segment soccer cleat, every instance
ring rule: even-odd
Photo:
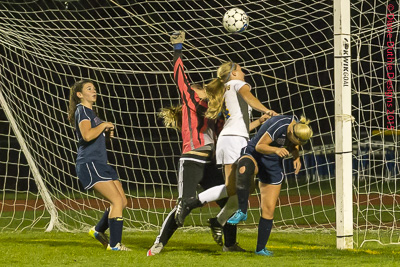
[[[236,211],[234,215],[229,218],[227,222],[228,224],[235,225],[239,223],[239,222],[246,221],[247,219],[247,214],[242,212],[240,209]]]
[[[153,256],[159,254],[161,252],[163,248],[163,244],[161,242],[159,243],[155,243],[149,250],[148,249],[147,256]]]
[[[127,248],[127,247],[120,243],[117,243],[116,246],[112,247],[108,244],[107,249],[107,250],[112,251],[131,251],[131,249]]]
[[[175,213],[175,220],[178,226],[180,227],[184,225],[184,221],[186,217],[194,208],[201,207],[202,203],[198,199],[194,197],[189,197],[191,198],[182,198],[179,202],[177,206],[177,209]]]
[[[212,236],[214,240],[217,244],[221,246],[223,245],[222,236],[223,230],[223,226],[218,222],[217,218],[212,218],[208,219],[208,224],[211,230]]]
[[[260,251],[255,251],[256,256],[257,255],[266,256],[273,256],[273,252],[268,250],[265,248]]]
[[[109,240],[106,234],[105,233],[97,232],[95,229],[95,227],[93,227],[89,230],[88,235],[95,239],[97,239],[106,249],[108,246]]]
[[[235,243],[235,244],[229,247],[226,247],[224,244],[223,248],[223,252],[245,252],[246,250],[242,248],[237,244],[239,243]]]

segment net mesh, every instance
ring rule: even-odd
[[[76,176],[74,165],[77,147],[74,131],[67,121],[69,86],[82,78],[92,78],[99,91],[97,112],[102,119],[116,123],[116,138],[108,144],[110,164],[117,170],[128,197],[128,206],[124,215],[127,228],[145,229],[160,226],[177,199],[177,165],[181,152],[181,136],[177,131],[165,128],[156,116],[160,108],[180,104],[180,98],[172,77],[172,47],[169,42],[169,34],[174,30],[186,30],[186,38],[183,53],[184,63],[191,82],[209,83],[221,62],[230,60],[239,63],[246,71],[246,81],[252,85],[254,94],[268,107],[282,114],[306,115],[310,119],[314,134],[312,141],[304,147],[301,156],[303,168],[298,176],[293,175],[292,159],[284,159],[285,178],[274,220],[275,228],[309,228],[334,229],[335,225],[333,46],[333,1],[241,1],[232,5],[231,1],[117,1],[97,3],[82,0],[66,4],[52,1],[35,1],[20,3],[0,1],[0,58],[1,62],[0,85],[3,94],[56,207],[59,223],[69,231],[82,230],[96,223],[107,204],[94,191],[84,191]],[[353,107],[355,120],[353,140],[354,150],[353,171],[357,226],[360,231],[357,242],[367,236],[368,230],[385,229],[395,234],[396,194],[396,176],[398,172],[397,135],[372,135],[372,129],[382,130],[386,112],[384,90],[384,48],[387,3],[368,4],[363,1],[352,1],[352,35]],[[40,199],[31,174],[10,130],[6,130],[2,136],[1,150],[18,154],[1,161],[6,174],[0,173],[0,177],[8,181],[0,189],[3,193],[2,212],[10,205],[4,200],[33,197],[38,204]],[[27,221],[27,227],[35,227],[35,221],[40,221],[44,229],[50,217],[42,206],[27,209],[22,213],[9,210],[9,224],[2,226],[2,230],[22,229],[15,226],[18,220]],[[226,34],[221,21],[224,13],[234,6],[246,11],[250,18],[250,27],[243,34]],[[218,211],[213,203],[195,212],[187,218],[186,225],[203,226],[206,220]],[[250,199],[250,215],[246,225],[257,225],[260,214],[257,191]],[[387,196],[394,201],[390,204],[368,202],[369,196]],[[14,180],[32,186],[19,191],[14,189]],[[10,168],[27,169],[27,174],[10,174]],[[391,169],[389,176],[385,166],[387,162],[397,167]],[[8,129],[7,120],[0,122]],[[392,155],[388,162],[386,154]],[[255,119],[261,114],[254,113]],[[398,31],[398,19],[395,23]]]

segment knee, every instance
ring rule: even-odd
[[[128,202],[126,197],[124,196],[122,199],[122,207],[124,210],[127,206]]]
[[[266,205],[262,205],[262,217],[266,219],[272,219],[274,215],[274,213],[275,207],[273,207]]]
[[[119,208],[124,209],[126,207],[127,203],[126,197],[125,199],[119,196],[120,197],[116,197],[113,199],[111,199],[111,205],[115,208]]]
[[[238,189],[239,188],[248,188],[252,185],[251,180],[254,176],[256,167],[255,164],[251,158],[245,157],[239,160],[236,176]]]

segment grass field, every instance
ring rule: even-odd
[[[256,230],[239,229],[238,242],[249,252],[241,253],[232,253],[222,252],[221,247],[216,244],[208,231],[198,230],[179,230],[172,238],[161,254],[147,258],[146,253],[153,243],[158,232],[153,231],[139,232],[124,232],[123,242],[133,250],[129,252],[115,252],[105,251],[101,244],[84,233],[77,234],[53,232],[47,233],[38,231],[17,233],[0,233],[0,240],[0,265],[9,266],[316,266],[398,266],[400,258],[400,246],[383,246],[373,243],[360,250],[336,250],[335,234],[316,232],[309,233],[273,232],[267,247],[276,254],[272,257],[257,256],[253,253],[256,243]]]

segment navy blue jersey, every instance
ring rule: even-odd
[[[269,146],[278,147],[284,147],[286,142],[287,130],[288,126],[293,120],[298,121],[297,117],[294,115],[277,115],[279,116],[274,116],[267,120],[260,128],[257,133],[248,143],[247,147],[243,150],[242,154],[247,154],[251,155],[256,159],[262,156],[272,160],[279,160],[279,156],[275,154],[265,155],[261,155],[263,154],[257,152],[255,148],[260,139],[267,133],[273,141]]]
[[[75,126],[78,139],[78,153],[77,157],[76,164],[80,164],[85,163],[96,161],[98,162],[107,163],[107,154],[105,142],[105,136],[104,132],[94,139],[87,143],[82,137],[79,126],[79,123],[84,120],[90,120],[92,129],[102,123],[103,123],[100,118],[98,118],[93,110],[82,105],[83,104],[78,104],[75,113]]]

